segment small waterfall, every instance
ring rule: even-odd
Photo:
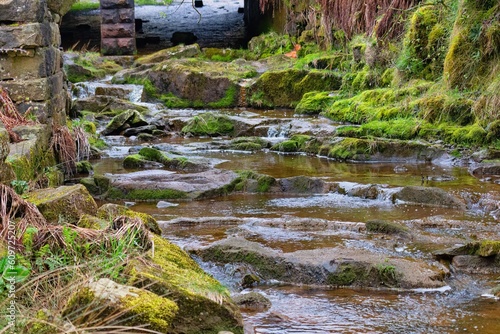
[[[290,126],[283,127],[281,126],[270,126],[267,133],[267,137],[270,138],[287,138],[289,134],[290,128]]]
[[[143,85],[127,84],[110,84],[99,81],[96,82],[81,82],[74,84],[72,94],[73,92],[73,99],[85,99],[91,96],[96,95],[96,91],[98,88],[102,90],[100,95],[108,95],[115,96],[119,98],[128,100],[135,103],[142,101],[143,91]]]
[[[247,87],[244,85],[240,85],[239,98],[238,103],[238,107],[245,107],[248,105],[247,100]]]

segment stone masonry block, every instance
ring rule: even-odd
[[[135,16],[133,8],[123,8],[119,9],[115,9],[101,10],[102,25],[103,24],[127,23],[135,23]]]
[[[50,100],[42,102],[37,102],[29,101],[18,104],[17,107],[20,113],[24,114],[29,111],[30,114],[35,116],[40,123],[45,124],[64,125],[66,121],[66,106],[68,97],[66,92],[62,92],[52,97]]]
[[[44,48],[38,48],[33,50],[29,50],[27,55],[17,53],[15,54],[10,54],[0,53],[0,80],[25,80],[41,78],[52,76],[61,69],[62,57],[62,52],[58,49],[54,47],[48,47]]]
[[[2,82],[2,85],[8,92],[13,101],[19,103],[29,101],[45,101],[58,94],[63,90],[63,72],[59,71],[58,73],[52,76],[44,78],[28,80],[14,80]]]
[[[108,38],[118,38],[135,37],[135,23],[129,23],[121,24],[101,24],[101,38],[105,39]]]
[[[134,0],[100,0],[101,9],[107,9],[126,8],[133,8],[134,6]]]
[[[57,24],[45,22],[43,23],[31,23],[14,26],[10,25],[0,25],[0,49],[10,49],[19,48],[28,49],[37,47],[58,46],[60,45],[59,28]]]
[[[101,53],[104,55],[130,55],[134,54],[136,50],[135,44],[135,40],[134,36],[129,38],[107,38],[101,40]]]
[[[49,13],[46,0],[0,0],[0,21],[9,22],[43,22],[47,18]]]

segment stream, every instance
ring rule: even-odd
[[[229,138],[187,138],[176,136],[161,137],[150,143],[119,136],[107,136],[106,140],[111,146],[101,159],[92,161],[95,174],[120,174],[137,171],[123,168],[124,157],[144,146],[153,146],[191,158],[209,160],[214,168],[226,170],[248,170],[278,178],[301,176],[315,177],[340,184],[346,193],[330,192],[323,194],[284,194],[239,192],[216,198],[188,201],[170,201],[166,207],[158,207],[158,202],[116,201],[138,211],[148,213],[157,219],[164,232],[164,237],[187,250],[205,247],[233,235],[243,236],[249,240],[284,253],[306,250],[324,249],[341,245],[348,248],[364,250],[389,257],[396,256],[414,260],[432,261],[431,252],[475,239],[500,239],[499,218],[477,204],[483,201],[497,201],[500,197],[500,185],[492,180],[481,180],[471,176],[467,168],[446,163],[366,163],[338,162],[322,157],[293,154],[281,154],[267,150],[248,152],[220,149],[218,144]],[[500,279],[498,275],[474,275],[452,270],[443,287],[434,289],[330,288],[311,285],[287,284],[273,280],[263,281],[251,288],[242,289],[235,264],[218,265],[195,257],[203,269],[225,284],[234,293],[258,292],[271,300],[272,306],[267,311],[242,310],[246,333],[492,333],[500,333],[500,302],[488,292]],[[415,230],[422,237],[406,240],[390,236],[374,237],[347,229],[328,229],[313,225],[305,227],[285,224],[295,219],[319,219],[339,224],[364,223],[376,219],[399,222]],[[463,200],[468,205],[466,210],[427,206],[408,205],[391,201],[391,193],[404,186],[438,187]],[[270,127],[266,140],[279,142],[288,135],[280,129],[280,122],[330,123],[326,120],[315,117],[295,117],[291,111],[237,109],[216,111],[230,115],[273,119],[278,126]],[[166,110],[153,106],[153,113],[171,117],[192,116],[205,110]],[[375,198],[364,198],[350,195],[352,189],[374,184],[380,190]],[[83,83],[79,98],[93,92]],[[202,223],[184,221],[178,218],[203,218]]]

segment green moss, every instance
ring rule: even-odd
[[[78,161],[76,165],[78,174],[79,173],[85,174],[89,174],[93,169],[93,167],[89,161]]]
[[[376,269],[376,274],[378,282],[383,285],[391,287],[395,287],[399,285],[399,279],[400,275],[396,270],[395,266],[387,263],[382,263],[384,264],[379,264],[374,267],[375,271]]]
[[[128,312],[124,317],[129,319],[125,322],[131,325],[136,325],[149,324],[148,329],[160,332],[168,332],[171,328],[172,323],[179,309],[179,308],[175,302],[169,299],[157,295],[151,292],[143,290],[134,291],[138,296],[132,296],[128,295],[121,299],[123,306]]]
[[[331,92],[322,92],[314,91],[305,93],[300,101],[295,108],[295,112],[299,114],[309,114],[311,115],[318,114],[326,109],[327,105],[328,106],[338,99],[339,99],[339,95]]]
[[[484,257],[493,256],[500,254],[500,241],[496,240],[484,240],[479,243],[479,246],[476,252],[475,251],[476,254]]]
[[[292,50],[294,45],[292,40],[289,35],[281,35],[275,32],[271,32],[266,34],[265,34],[252,38],[248,45],[248,50],[252,53],[254,58],[264,58],[269,57],[273,55],[286,53]]]
[[[434,123],[448,122],[460,125],[466,125],[474,122],[475,117],[472,111],[473,104],[473,100],[467,98],[453,91],[439,92],[430,92],[410,104],[410,108],[418,112],[419,117],[427,121]]]
[[[355,264],[341,264],[337,270],[333,273],[329,274],[327,278],[327,284],[335,286],[348,286],[353,284],[356,282],[365,280],[366,273],[364,268]]]
[[[239,191],[244,191],[249,189],[249,180],[258,181],[255,189],[256,192],[265,192],[269,191],[271,187],[277,183],[276,179],[270,176],[256,173],[251,171],[237,171],[239,178],[235,181],[234,190]]]
[[[315,70],[311,71],[288,69],[280,71],[268,71],[261,75],[250,91],[250,96],[249,103],[254,106],[261,107],[295,107],[302,98],[305,93],[315,91],[330,91],[340,88],[341,82],[341,75],[337,73],[329,71],[319,71]]]
[[[429,5],[418,8],[413,14],[410,21],[410,26],[404,39],[404,43],[402,52],[397,64],[397,68],[408,78],[420,78],[428,80],[433,80],[439,78],[442,74],[443,63],[446,52],[448,34],[444,25],[437,23],[444,20],[438,5]]]
[[[134,154],[126,157],[123,162],[123,167],[128,168],[140,168],[146,166],[150,161],[144,158],[142,155],[138,154]]]
[[[333,145],[330,149],[328,153],[328,157],[341,160],[368,160],[371,154],[375,153],[377,146],[377,142],[368,140],[352,138],[344,138],[343,140]]]
[[[231,149],[249,151],[255,151],[260,150],[268,146],[268,142],[259,137],[240,137],[231,141],[230,147]]]
[[[368,232],[378,233],[391,234],[405,234],[409,233],[409,231],[407,227],[402,225],[387,221],[381,220],[372,220],[365,223]]]
[[[168,94],[161,94],[159,98],[164,104],[167,108],[185,108],[192,107],[193,103],[185,99],[180,98],[171,93],[166,93]]]
[[[129,284],[144,288],[159,295],[164,295],[176,300],[179,310],[173,320],[173,326],[177,331],[185,333],[218,333],[220,329],[231,330],[235,333],[243,333],[239,320],[240,316],[235,306],[229,302],[229,290],[212,277],[206,274],[188,254],[177,246],[158,236],[154,236],[153,241],[155,245],[154,252],[150,252],[146,260],[152,263],[145,265],[143,261],[133,261],[129,264],[128,269],[130,279]]]
[[[105,198],[112,199],[119,199],[142,200],[157,200],[180,199],[186,198],[189,196],[185,192],[173,189],[142,189],[122,190],[117,188],[112,187],[108,191]]]
[[[481,7],[474,1],[460,1],[459,7],[454,26],[448,51],[444,64],[444,77],[448,87],[462,90],[469,89],[479,89],[483,88],[493,80],[499,76],[500,70],[495,64],[498,64],[500,53],[493,45],[498,45],[498,40],[499,32],[495,25],[498,21],[499,3],[494,1],[487,1],[481,2]]]
[[[221,99],[218,101],[214,102],[210,102],[209,101],[208,106],[212,108],[222,108],[235,107],[237,103],[238,97],[238,93],[239,93],[236,85],[231,85],[226,91],[225,96]]]
[[[371,136],[385,138],[407,140],[415,138],[418,134],[420,123],[418,120],[411,118],[409,119],[397,119],[386,121],[372,121],[362,125],[358,128],[353,129],[351,128],[349,133],[346,133],[346,129],[342,130],[341,133],[358,136]]]
[[[194,117],[182,128],[181,133],[185,134],[189,133],[196,136],[215,136],[228,135],[232,133],[234,129],[234,126],[232,122],[227,116],[223,115],[219,115],[211,113],[205,113]]]

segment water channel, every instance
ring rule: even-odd
[[[346,190],[375,183],[380,190],[376,197],[369,199],[338,193],[292,195],[252,193],[234,193],[223,197],[192,201],[172,201],[170,206],[158,209],[157,202],[116,202],[128,205],[133,209],[153,215],[162,227],[166,238],[186,249],[200,248],[233,235],[243,235],[246,239],[285,253],[301,250],[323,249],[341,245],[348,248],[368,250],[388,257],[397,256],[410,259],[432,261],[431,251],[452,246],[460,239],[464,243],[475,238],[499,239],[500,233],[499,217],[492,214],[477,204],[484,200],[498,201],[500,197],[500,184],[491,179],[481,180],[472,176],[465,166],[455,166],[447,162],[440,164],[404,162],[390,163],[359,163],[334,161],[323,157],[294,154],[281,154],[267,150],[248,152],[219,149],[217,144],[229,138],[187,138],[176,136],[159,138],[150,144],[119,136],[110,136],[105,139],[112,145],[103,158],[93,161],[95,174],[117,174],[134,172],[122,166],[123,158],[143,146],[153,146],[191,158],[202,158],[212,162],[215,168],[233,170],[250,170],[277,178],[300,176],[311,176],[338,183]],[[500,333],[500,302],[488,292],[499,281],[499,276],[475,275],[452,271],[443,288],[405,290],[381,288],[353,289],[284,284],[278,281],[264,281],[250,289],[242,289],[232,264],[223,266],[197,259],[202,267],[230,288],[233,293],[259,292],[270,300],[273,306],[267,311],[243,310],[246,333],[489,333]],[[375,219],[395,221],[417,229],[429,242],[372,237],[364,233],[338,229],[270,224],[269,221],[286,221],[296,219],[319,219],[343,223],[363,223]],[[437,187],[462,199],[467,205],[466,211],[437,207],[408,205],[391,201],[390,196],[394,190],[407,185]],[[216,111],[232,115],[259,117],[290,122],[330,123],[322,118],[299,118],[289,110],[279,111],[236,109]],[[154,108],[155,112],[171,117],[205,112],[202,110],[165,110]],[[273,126],[264,139],[271,141],[283,140],[286,134]],[[205,223],[195,223],[177,218],[203,218]]]

